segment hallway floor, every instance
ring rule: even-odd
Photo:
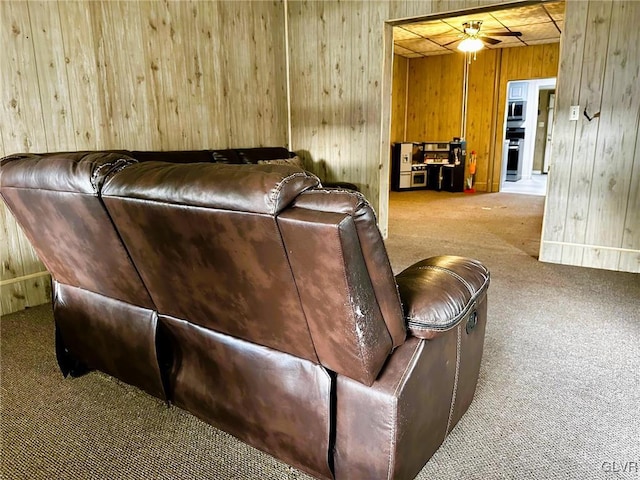
[[[512,193],[533,195],[546,196],[548,174],[533,174],[531,179],[522,179],[516,182],[504,182],[500,192],[507,193]]]

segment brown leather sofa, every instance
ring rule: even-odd
[[[289,165],[190,162],[189,152],[171,153],[171,161],[158,162],[156,156],[114,151],[10,156],[0,162],[0,192],[54,278],[53,303],[58,361],[63,374],[75,376],[97,368],[195,415],[242,440],[321,479],[413,479],[467,410],[475,391],[483,348],[489,273],[477,260],[447,256],[429,258],[394,276],[370,205],[359,192],[325,188],[314,175]]]

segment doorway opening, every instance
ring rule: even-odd
[[[505,123],[503,129],[503,153],[500,176],[500,192],[546,196],[547,176],[553,129],[556,77],[544,79],[509,81],[507,85],[507,97],[505,103]]]
[[[564,1],[553,2],[529,2],[471,9],[385,22],[385,66],[383,82],[383,117],[381,202],[393,184],[392,153],[394,143],[409,143],[424,145],[453,141],[459,138],[466,143],[466,158],[478,159],[471,169],[467,159],[464,176],[465,182],[473,174],[473,186],[476,192],[498,192],[504,183],[501,177],[503,150],[507,81],[519,78],[548,78],[557,76],[560,37],[564,13]],[[464,55],[456,48],[469,33],[465,25],[474,24],[481,19],[484,44],[483,49],[470,55]]]

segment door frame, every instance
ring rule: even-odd
[[[405,24],[423,21],[430,21],[464,15],[475,15],[500,10],[544,3],[544,0],[515,0],[483,7],[475,7],[431,13],[402,18],[388,19],[383,22],[383,52],[381,90],[381,128],[379,170],[379,199],[378,203],[379,227],[385,239],[388,235],[390,177],[389,177],[391,158],[390,152],[391,122],[391,104],[393,73],[393,27]],[[497,124],[497,111],[500,107],[496,105],[492,114],[492,129],[494,133],[492,141],[493,158],[488,165],[487,192],[492,192],[496,173],[495,142],[495,129],[499,128]],[[499,88],[497,76],[494,89]]]

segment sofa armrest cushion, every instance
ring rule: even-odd
[[[471,312],[488,287],[490,280],[489,272],[481,263],[473,259],[454,256],[439,256],[426,259],[415,264],[402,271],[396,278],[403,307],[408,330],[416,338],[431,339],[457,326],[464,317]]]

